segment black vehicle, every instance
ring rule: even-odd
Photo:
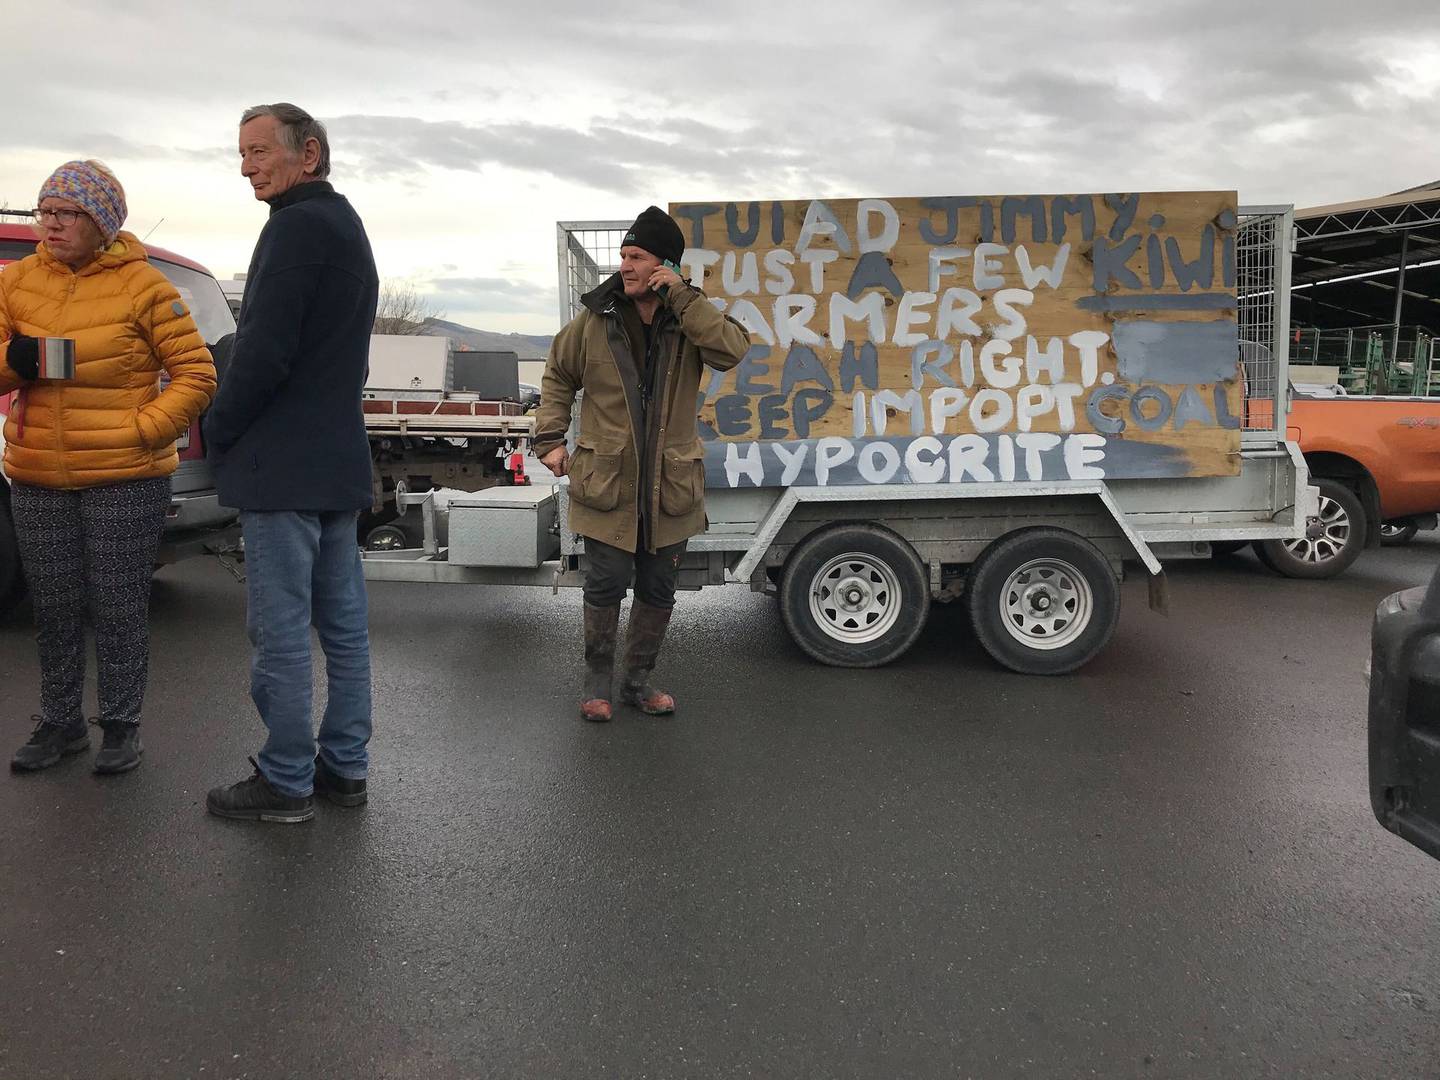
[[[1380,603],[1373,626],[1369,707],[1369,779],[1372,807],[1381,825],[1440,860],[1440,570],[1438,566],[1429,585],[1396,592]]]

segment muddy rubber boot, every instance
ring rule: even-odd
[[[580,718],[592,722],[608,722],[612,717],[613,672],[619,617],[619,607],[599,607],[584,603],[584,643],[586,672],[583,680]]]
[[[671,617],[671,609],[658,608],[636,600],[632,604],[627,633],[625,656],[626,672],[621,694],[623,702],[638,708],[647,715],[656,716],[669,715],[675,713],[676,703],[673,696],[650,685],[649,680],[664,640]]]

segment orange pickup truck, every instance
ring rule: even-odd
[[[1288,438],[1299,444],[1319,493],[1320,515],[1311,521],[1304,539],[1254,541],[1256,555],[1273,570],[1291,577],[1329,578],[1345,570],[1366,547],[1408,542],[1419,528],[1435,528],[1440,507],[1440,398],[1403,397],[1317,396],[1293,393],[1287,425]]]

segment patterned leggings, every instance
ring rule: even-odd
[[[171,493],[169,477],[75,490],[62,490],[14,484],[10,501],[23,564],[32,593],[42,675],[42,710],[45,723],[68,725],[81,722],[86,663],[84,629],[87,607],[95,630],[98,692],[101,723],[139,723],[147,678],[149,653],[148,610],[151,577]]]

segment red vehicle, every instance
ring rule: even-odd
[[[215,552],[233,546],[238,535],[235,512],[219,505],[197,422],[179,441],[180,465],[172,479],[172,499],[159,561],[167,564],[192,555]],[[146,244],[149,261],[166,275],[182,294],[220,369],[227,357],[235,329],[235,318],[217,281],[203,266],[183,256]],[[0,616],[11,610],[25,591],[9,508],[9,484],[0,467]],[[19,214],[12,212],[0,217],[0,267],[34,253],[36,236]],[[8,412],[14,395],[0,397],[0,416]]]

